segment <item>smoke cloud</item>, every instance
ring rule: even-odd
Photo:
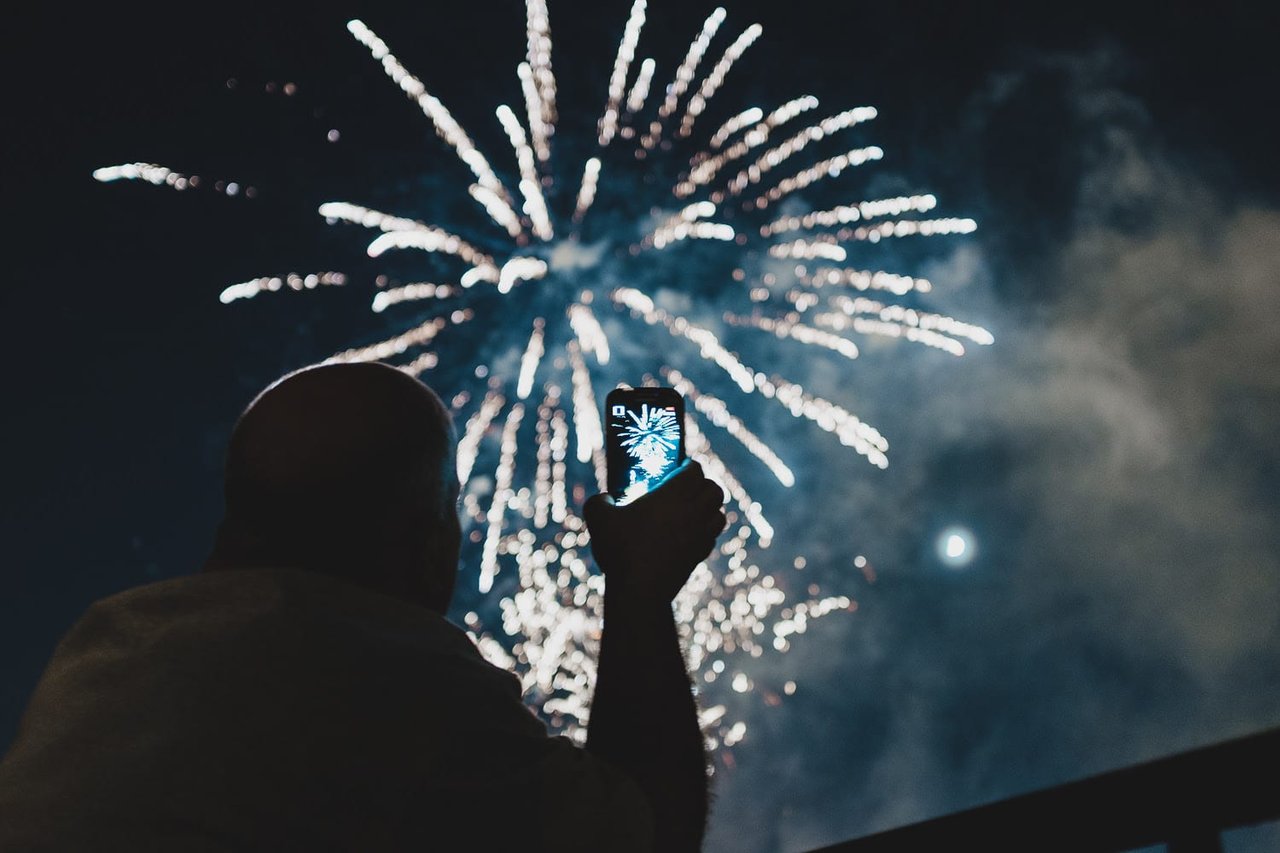
[[[995,136],[1044,112],[1060,111],[1065,134],[1030,162],[987,171],[994,188],[980,234],[921,272],[939,285],[937,305],[994,330],[996,345],[952,364],[944,354],[896,348],[892,370],[872,364],[850,372],[846,387],[891,441],[890,470],[849,476],[836,447],[812,441],[811,476],[821,497],[794,500],[787,519],[827,546],[814,573],[827,589],[854,589],[861,606],[856,614],[826,617],[784,655],[761,662],[759,682],[804,672],[800,691],[781,707],[752,706],[737,768],[721,777],[712,850],[798,850],[865,834],[1259,730],[1280,722],[1280,565],[1276,526],[1280,359],[1280,211],[1231,201],[1162,140],[1146,108],[1116,83],[1124,65],[1109,51],[1085,56],[1035,58],[979,93],[968,141],[976,152],[1015,144]],[[982,553],[967,570],[939,566],[927,539],[951,520],[974,528]],[[1019,206],[1041,178],[1066,191],[1059,210],[1044,211],[1053,233],[1025,224]],[[848,563],[859,551],[871,557],[878,579],[871,585]],[[834,522],[809,521],[806,507],[844,504]],[[767,742],[782,731],[797,733],[786,750]],[[818,379],[814,365],[799,357],[788,366]]]

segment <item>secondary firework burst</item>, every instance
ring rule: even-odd
[[[448,227],[369,207],[362,199],[330,200],[317,210],[328,222],[372,231],[366,254],[425,253],[455,265],[450,281],[393,283],[380,275],[370,308],[389,315],[428,308],[395,334],[332,354],[330,362],[388,360],[414,376],[455,361],[468,329],[484,326],[493,345],[465,374],[485,380],[453,398],[462,429],[457,456],[464,512],[479,564],[466,625],[488,658],[515,671],[549,723],[574,737],[584,736],[601,624],[603,579],[587,567],[588,534],[576,507],[605,481],[600,394],[624,380],[670,383],[689,400],[686,449],[729,494],[731,528],[715,559],[699,566],[674,606],[689,643],[691,671],[718,700],[702,711],[711,746],[734,746],[747,730],[721,684],[775,703],[796,685],[756,684],[750,659],[785,650],[813,619],[857,606],[769,565],[775,530],[747,485],[771,479],[789,489],[797,480],[785,457],[752,430],[748,421],[783,414],[806,421],[879,468],[888,465],[887,439],[843,404],[769,370],[771,347],[804,346],[834,358],[856,359],[865,338],[897,339],[961,355],[968,344],[991,344],[988,331],[919,306],[934,285],[924,278],[850,262],[867,245],[974,231],[973,219],[930,216],[939,202],[931,193],[872,198],[806,211],[797,194],[882,160],[876,145],[840,143],[876,118],[876,109],[862,105],[822,114],[818,98],[803,94],[776,106],[719,110],[722,89],[763,32],[757,23],[722,36],[729,14],[718,7],[701,24],[664,87],[655,58],[637,59],[648,11],[645,0],[630,6],[590,143],[557,141],[561,122],[547,3],[527,0],[527,54],[515,69],[522,103],[496,106],[495,119],[511,148],[506,163],[496,169],[436,93],[365,23],[353,19],[347,29],[473,175],[464,190],[488,220],[488,231],[465,239]],[[225,195],[251,194],[236,182],[214,181],[147,162],[96,170],[99,181],[137,180],[182,191],[208,187]],[[225,287],[220,300],[231,303],[274,292],[350,285],[354,277],[336,271],[259,276]],[[631,450],[644,455],[669,440],[671,423],[636,424]],[[714,259],[710,281],[678,286],[700,253]],[[757,335],[749,365],[727,335]],[[749,463],[732,470],[717,447],[734,443]]]

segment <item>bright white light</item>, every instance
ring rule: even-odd
[[[972,532],[962,527],[955,526],[945,529],[939,536],[937,542],[937,552],[939,557],[946,566],[953,568],[961,568],[971,563],[976,553],[976,545]]]

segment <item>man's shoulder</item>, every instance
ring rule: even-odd
[[[489,664],[465,632],[444,617],[420,605],[358,587],[339,579],[297,569],[255,567],[202,573],[169,579],[123,591],[94,603],[63,640],[56,656],[73,657],[107,648],[135,657],[180,657],[195,662],[254,660],[264,657],[326,667],[337,678],[344,668],[367,672],[389,666],[407,666],[427,677],[435,669],[471,682],[490,681],[509,688],[512,675]]]
[[[59,644],[35,699],[93,692],[102,701],[167,705],[184,696],[250,707],[267,701],[283,708],[316,704],[318,713],[365,715],[370,723],[411,713],[443,724],[492,726],[520,735],[545,737],[545,728],[523,708],[520,682],[513,673],[490,664],[463,630],[427,608],[353,586],[340,580],[293,569],[255,568],[210,572],[175,578],[124,591],[95,603]]]
[[[175,621],[178,616],[250,621],[274,617],[298,620],[334,620],[357,625],[361,620],[386,632],[407,629],[454,641],[460,650],[475,650],[463,630],[430,609],[320,573],[293,568],[247,566],[181,576],[125,590],[93,603],[85,617],[109,618],[125,614],[137,626]]]

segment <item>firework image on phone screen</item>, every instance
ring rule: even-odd
[[[643,387],[613,390],[606,399],[606,443],[609,492],[618,504],[625,504],[649,492],[684,460],[684,399],[672,388]]]

